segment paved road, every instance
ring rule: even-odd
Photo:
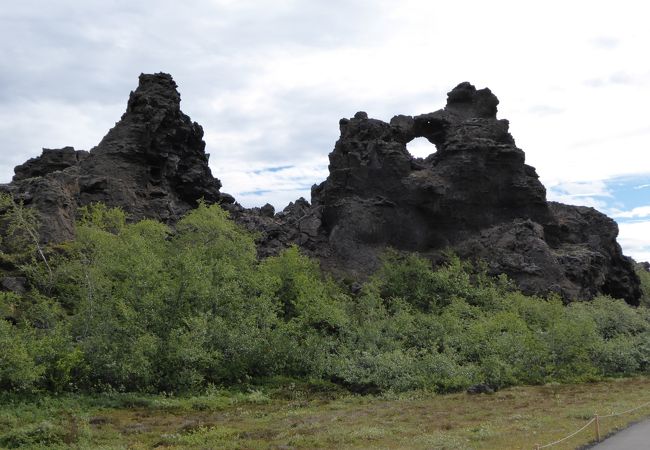
[[[634,425],[618,433],[592,448],[594,450],[635,450],[650,449],[650,421],[645,421]]]

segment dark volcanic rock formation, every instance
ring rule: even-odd
[[[131,93],[126,111],[121,119],[99,144],[89,152],[77,151],[69,147],[58,150],[45,149],[40,157],[32,159],[15,169],[15,175],[11,184],[3,187],[17,198],[37,208],[43,217],[42,235],[45,241],[61,241],[74,237],[74,218],[78,207],[95,202],[103,202],[110,206],[121,206],[132,219],[153,218],[172,224],[197,204],[197,200],[202,198],[209,202],[233,202],[231,197],[219,191],[221,184],[210,172],[201,126],[180,111],[180,96],[172,77],[166,74],[142,75],[140,77],[138,89]]]
[[[340,120],[341,136],[330,156],[330,174],[326,181],[312,189],[313,206],[322,212],[322,233],[327,236],[331,252],[324,258],[326,266],[361,275],[372,272],[378,266],[378,256],[386,246],[417,252],[437,258],[442,250],[452,249],[462,257],[485,259],[493,273],[505,273],[512,277],[525,292],[543,294],[556,291],[566,298],[589,298],[600,292],[623,298],[634,304],[640,296],[639,283],[629,259],[623,256],[616,239],[618,229],[615,222],[592,208],[570,206],[547,202],[544,187],[539,181],[534,168],[525,164],[523,151],[517,148],[508,130],[508,121],[496,119],[498,99],[487,89],[477,90],[468,83],[462,83],[449,93],[445,109],[414,117],[397,115],[389,123],[367,118],[366,113],[357,113],[354,118]],[[416,137],[426,137],[438,150],[425,159],[412,158],[405,145]]]
[[[311,206],[303,197],[290,204],[277,214],[271,214],[268,204],[260,208],[244,208],[236,203],[223,206],[230,212],[234,220],[248,230],[257,234],[258,256],[262,258],[278,254],[282,250],[293,244],[298,245],[311,256],[323,259],[331,254],[328,238],[322,227],[320,208]]]
[[[450,91],[445,109],[418,116],[396,116],[388,123],[368,118],[364,112],[340,121],[341,136],[330,156],[330,177],[312,190],[312,205],[301,198],[277,214],[270,205],[247,210],[219,191],[221,184],[209,171],[202,128],[181,112],[177,86],[168,74],[141,75],[139,87],[131,94],[126,112],[97,147],[88,152],[71,149],[44,150],[42,155],[16,168],[13,182],[0,188],[39,210],[43,220],[43,240],[57,242],[74,237],[74,217],[78,207],[97,201],[124,208],[133,220],[150,217],[172,224],[200,200],[221,203],[238,223],[257,233],[260,257],[271,255],[294,243],[321,260],[325,269],[351,277],[364,278],[378,267],[380,255],[387,246],[406,251],[416,251],[437,261],[448,248],[462,257],[485,260],[492,274],[505,273],[512,277],[525,292],[541,294],[556,292],[568,299],[587,298],[603,292],[636,304],[640,296],[639,281],[628,258],[624,257],[616,240],[618,230],[615,222],[592,208],[569,206],[546,201],[545,189],[508,132],[508,121],[496,119],[498,100],[488,89],[477,90],[467,82]],[[411,157],[405,145],[419,136],[428,139],[438,150],[425,159]]]
[[[67,147],[60,149],[43,149],[42,155],[36,158],[32,158],[23,164],[15,167],[14,172],[13,182],[25,180],[29,178],[42,177],[48,174],[66,169],[77,165],[88,156],[88,152],[82,150],[78,151],[71,147]]]

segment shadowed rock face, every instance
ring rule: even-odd
[[[78,207],[97,201],[126,209],[132,220],[152,218],[173,224],[200,199],[222,204],[239,224],[258,234],[258,252],[261,257],[272,255],[294,243],[321,260],[324,269],[349,277],[364,278],[379,266],[379,257],[386,247],[419,252],[437,262],[448,248],[462,257],[485,260],[492,274],[505,273],[512,277],[526,293],[544,294],[556,292],[567,299],[590,298],[599,293],[607,293],[636,305],[640,296],[639,281],[628,258],[624,257],[616,240],[618,230],[615,222],[592,208],[569,206],[546,201],[546,193],[533,167],[526,165],[523,151],[517,147],[508,130],[508,121],[496,119],[498,100],[488,89],[476,90],[470,83],[462,83],[449,93],[446,108],[416,117],[397,115],[388,123],[368,118],[364,112],[340,121],[341,136],[330,156],[330,174],[324,182],[312,188],[312,205],[301,198],[277,214],[270,205],[249,209],[243,208],[229,195],[220,193],[221,183],[210,173],[201,127],[180,111],[180,96],[169,74],[141,75],[138,89],[131,93],[126,112],[97,147],[88,152],[71,149],[44,150],[42,155],[16,168],[13,182],[0,188],[38,209],[43,219],[44,241],[59,242],[74,237],[74,217]],[[419,136],[428,139],[438,150],[426,158],[412,158],[405,145]]]
[[[180,95],[171,76],[166,74],[143,75],[139,78],[139,86],[130,96],[126,110],[121,119],[91,152],[76,151],[70,147],[57,150],[45,149],[40,157],[32,159],[15,169],[15,175],[11,184],[3,188],[39,210],[43,218],[42,235],[45,241],[60,242],[74,237],[74,218],[78,207],[95,202],[103,202],[110,206],[119,206],[129,213],[131,220],[154,218],[171,224],[176,221],[202,198],[209,202],[232,202],[232,197],[219,192],[221,184],[210,172],[201,126],[180,111]]]

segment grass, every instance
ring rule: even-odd
[[[520,387],[506,389],[490,395],[469,395],[464,393],[440,395],[420,391],[382,396],[356,396],[345,393],[332,386],[287,383],[242,392],[215,390],[203,396],[179,397],[124,394],[89,395],[71,395],[25,398],[5,393],[0,399],[0,448],[183,449],[187,448],[260,449],[362,449],[532,449],[536,443],[545,444],[556,440],[579,428],[597,413],[602,415],[632,408],[650,400],[650,377],[640,377],[585,384]],[[604,435],[650,415],[650,406],[623,417],[602,419],[600,432]],[[594,439],[594,430],[591,425],[582,434],[552,449],[574,449]]]

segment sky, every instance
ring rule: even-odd
[[[443,108],[447,92],[464,80],[479,88],[488,87],[500,98],[499,117],[509,119],[516,144],[526,152],[527,163],[536,168],[551,200],[594,207],[618,221],[623,251],[638,260],[650,260],[650,77],[648,8],[636,0],[524,2],[520,1],[356,0],[48,0],[0,1],[0,182],[10,182],[14,166],[41,153],[41,149],[68,146],[91,150],[120,117],[140,73],[169,72],[180,87],[183,111],[203,126],[213,174],[222,181],[223,189],[245,206],[260,206],[267,202],[279,209],[302,195],[309,200],[311,186],[326,179],[328,156],[338,136],[338,120],[360,111],[387,122],[395,114],[417,115]],[[431,144],[413,141],[408,150],[422,157],[435,150]]]

